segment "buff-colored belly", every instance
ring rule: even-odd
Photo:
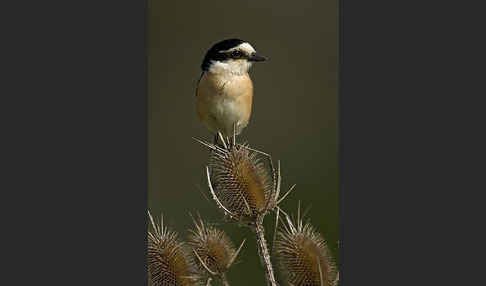
[[[215,133],[219,131],[225,136],[230,137],[233,133],[234,127],[237,135],[247,126],[250,117],[253,92],[253,88],[251,80],[247,74],[242,76],[236,76],[229,79],[225,78],[209,73],[205,73],[200,80],[196,97],[196,103],[197,113],[199,118],[211,132]]]

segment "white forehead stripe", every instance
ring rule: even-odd
[[[241,50],[248,54],[253,54],[251,53],[257,52],[255,50],[249,43],[245,42],[235,47],[221,52],[230,52],[234,50]]]
[[[248,43],[247,44],[246,42],[241,44],[236,48],[238,48],[248,53],[249,54],[256,52],[254,48]]]

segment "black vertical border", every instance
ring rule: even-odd
[[[46,1],[20,2],[1,9],[8,16],[2,18],[8,31],[2,38],[3,55],[2,66],[2,124],[2,176],[0,182],[2,209],[6,223],[2,223],[3,255],[5,266],[0,285],[146,285],[147,175],[147,112],[146,1],[129,0],[125,1]]]
[[[344,12],[343,8],[344,4],[343,0],[339,0],[339,10],[338,14],[339,22],[338,27],[339,33],[338,37],[339,47],[339,61],[338,68],[339,72],[338,81],[338,107],[339,111],[338,124],[338,138],[339,146],[338,150],[339,154],[339,167],[338,190],[339,198],[338,202],[339,228],[339,244],[338,246],[340,255],[338,268],[339,274],[339,285],[344,285],[344,251],[344,210],[343,191],[344,191],[343,172],[342,167],[344,162],[343,157],[344,146],[342,133],[343,127],[343,89],[342,79],[343,81],[343,43],[343,12]]]
[[[476,284],[473,277],[477,263],[470,263],[470,253],[476,254],[484,241],[484,236],[478,241],[475,231],[483,222],[484,214],[478,215],[483,199],[475,198],[478,190],[484,190],[484,175],[477,176],[479,170],[484,170],[484,139],[479,139],[478,130],[484,130],[484,104],[475,102],[485,94],[484,82],[477,77],[484,74],[484,45],[478,42],[484,26],[478,23],[483,18],[481,9],[472,7],[473,3],[434,3],[430,1],[375,1],[341,0],[340,52],[340,223],[341,285],[454,285]]]

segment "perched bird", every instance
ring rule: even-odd
[[[215,143],[217,143],[218,131],[225,137],[232,137],[234,130],[236,135],[240,134],[247,125],[251,114],[253,93],[253,84],[248,72],[253,62],[257,62],[266,61],[265,57],[257,53],[249,42],[238,39],[227,39],[213,45],[207,52],[201,66],[202,72],[197,85],[196,94],[196,109],[199,118],[208,129],[215,134]]]

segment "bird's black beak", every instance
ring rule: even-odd
[[[267,59],[266,57],[257,53],[253,53],[248,59],[250,61],[255,62],[259,62],[266,61]]]

